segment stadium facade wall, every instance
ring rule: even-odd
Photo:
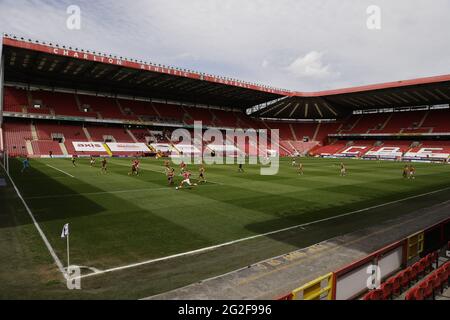
[[[154,64],[150,64],[143,62],[138,62],[132,59],[125,58],[121,57],[119,58],[104,54],[97,54],[86,51],[82,51],[74,50],[70,47],[66,48],[62,48],[45,44],[38,41],[31,42],[24,39],[22,40],[17,39],[12,36],[4,36],[4,45],[31,50],[38,52],[65,57],[75,58],[75,59],[125,67],[132,69],[159,73],[162,74],[178,76],[192,79],[206,81],[213,83],[224,84],[231,86],[266,92],[279,94],[285,96],[293,95],[290,91],[282,89],[273,88],[261,85],[254,84],[232,79],[195,72],[188,70],[180,70],[176,68]]]
[[[450,241],[450,218],[448,218],[426,229],[417,232],[403,239],[382,248],[375,252],[342,268],[315,279],[285,295],[277,298],[277,300],[347,300],[356,299],[369,290],[368,285],[371,279],[378,278],[379,283],[406,267],[415,260],[441,248]]]

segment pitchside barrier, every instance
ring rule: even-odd
[[[386,279],[400,270],[405,268],[415,260],[441,248],[450,241],[450,218],[447,219],[428,228],[413,234],[401,240],[384,247],[377,251],[336,271],[327,274],[317,278],[281,297],[276,300],[346,300],[355,299],[359,297],[369,290],[376,287]]]

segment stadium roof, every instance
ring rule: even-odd
[[[5,80],[11,82],[20,82],[57,87],[104,92],[143,97],[181,101],[199,104],[239,108],[243,110],[267,102],[267,107],[259,110],[251,115],[266,118],[324,119],[339,118],[359,109],[369,109],[450,103],[450,75],[439,76],[334,90],[314,92],[294,92],[217,76],[171,67],[80,49],[5,35],[3,39],[3,55],[5,59]]]
[[[127,95],[188,102],[199,104],[231,107],[243,109],[274,100],[290,94],[289,91],[217,76],[125,58],[105,54],[93,51],[63,46],[5,35],[3,39],[3,54],[5,58],[5,81],[31,83],[37,85],[43,85],[82,90],[93,90],[99,92],[108,92]]]
[[[450,75],[441,76],[431,77],[364,86],[342,89],[307,93],[297,92],[292,96],[268,105],[267,107],[256,112],[251,115],[267,118],[323,119],[332,119],[344,116],[355,110],[374,109],[431,105],[450,103]]]

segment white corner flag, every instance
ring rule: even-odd
[[[68,223],[64,225],[63,228],[61,235],[61,238],[67,238],[65,237],[69,235],[69,225]]]
[[[69,245],[69,223],[68,223],[63,226],[63,227],[61,235],[61,238],[66,238],[67,248],[67,273],[68,271],[70,266],[70,262]]]

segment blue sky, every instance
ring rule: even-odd
[[[371,0],[186,0],[81,1],[19,0],[0,0],[0,31],[47,41],[180,67],[298,91],[312,91],[444,74],[450,74],[450,50],[448,14],[450,10],[450,0]],[[66,26],[67,15],[66,10],[69,5],[78,5],[81,10],[81,30],[69,30]],[[377,5],[381,10],[381,30],[369,30],[366,25],[368,16],[366,10],[369,5]]]

